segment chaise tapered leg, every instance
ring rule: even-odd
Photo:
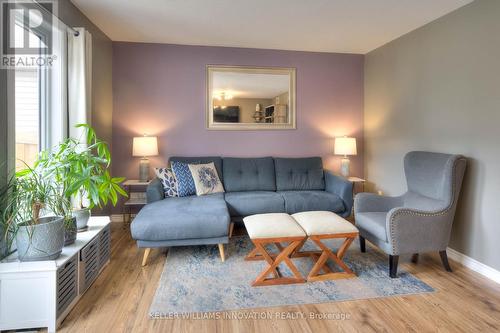
[[[396,278],[397,276],[397,272],[399,256],[397,255],[389,255],[389,274],[391,278]]]
[[[362,253],[365,253],[366,251],[366,242],[364,237],[360,236],[359,237],[360,249]]]
[[[443,265],[447,272],[452,272],[452,270],[449,263],[446,250],[442,251],[439,251],[439,252],[441,259]]]
[[[418,253],[414,253],[412,256],[411,262],[416,264],[416,262],[417,264],[419,259],[419,255]]]
[[[146,248],[144,252],[142,263],[142,266],[146,266],[148,257],[150,253],[151,249],[152,248]]]
[[[229,238],[231,238],[233,233],[234,227],[234,222],[231,222],[229,226],[229,233],[228,231],[229,235],[228,234]]]
[[[224,262],[225,260],[224,245],[222,244],[218,244],[219,251],[220,253],[221,261]]]

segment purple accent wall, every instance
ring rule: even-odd
[[[333,155],[333,137],[343,135],[356,136],[358,146],[358,155],[352,158],[352,175],[363,176],[363,79],[364,56],[360,55],[217,47],[183,46],[177,45],[115,42],[113,46],[113,174],[137,180],[139,158],[132,157],[132,137],[145,133],[158,136],[160,156],[149,159],[152,167],[165,165],[168,156],[177,155],[195,156],[210,155],[234,156],[238,157],[269,156],[297,157],[304,156],[323,156],[325,167],[338,172],[341,158]],[[207,64],[229,65],[296,67],[296,88],[297,130],[255,131],[208,131],[205,124],[206,68]]]

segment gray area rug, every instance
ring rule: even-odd
[[[169,249],[165,265],[150,310],[150,315],[160,315],[168,313],[197,313],[303,304],[313,304],[349,300],[363,299],[433,292],[434,289],[407,272],[400,270],[398,279],[388,278],[388,257],[369,249],[366,253],[360,253],[357,243],[353,243],[343,259],[358,276],[357,278],[299,284],[257,287],[252,287],[251,283],[267,264],[261,261],[243,261],[253,246],[247,236],[232,237],[226,248],[226,262],[221,262],[217,246],[205,246],[177,247]],[[301,272],[305,277],[314,263],[308,258],[292,259]],[[331,247],[337,249],[340,242],[326,241]],[[316,249],[314,244],[307,242],[304,249]],[[279,266],[284,275],[290,271],[284,266]],[[335,269],[334,265],[330,264],[331,269]]]

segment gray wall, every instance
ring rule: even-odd
[[[372,190],[379,189],[390,195],[398,194],[406,189],[401,162],[405,153],[414,149],[463,154],[469,158],[469,164],[452,234],[451,247],[489,266],[500,269],[500,258],[497,254],[500,231],[500,205],[498,201],[500,194],[500,129],[500,0],[478,0],[369,53],[365,59],[365,175],[372,184]]]

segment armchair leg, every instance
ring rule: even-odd
[[[231,238],[233,233],[234,227],[234,222],[231,222],[229,226],[229,238]]]
[[[396,278],[397,276],[397,272],[399,256],[397,255],[389,255],[389,274],[391,278]]]
[[[439,251],[439,252],[441,259],[443,265],[447,272],[452,272],[452,270],[449,263],[446,250],[442,251]]]
[[[366,251],[366,245],[365,238],[361,236],[359,236],[360,250],[363,253],[367,252]]]
[[[416,262],[417,264],[419,259],[419,255],[418,253],[414,253],[412,256],[411,262],[416,264]]]

